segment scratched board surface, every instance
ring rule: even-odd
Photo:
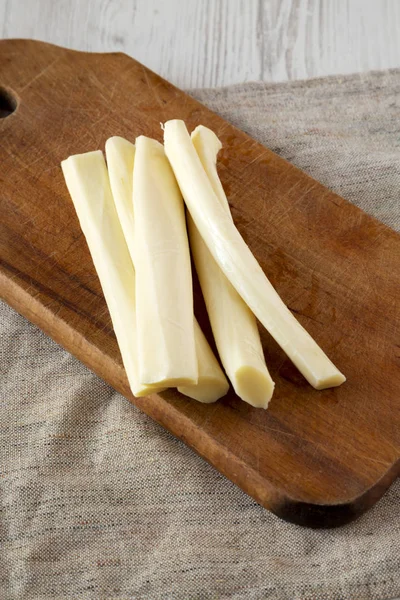
[[[315,527],[341,524],[353,519],[374,503],[400,472],[400,349],[398,336],[400,317],[400,236],[327,189],[135,61],[123,54],[84,54],[29,40],[0,41],[0,94],[5,118],[0,119],[1,208],[0,257],[0,290],[3,298],[139,407],[180,438],[269,510],[288,520]],[[212,406],[194,402],[172,390],[144,399],[134,399],[130,393],[101,289],[62,177],[59,162],[72,154],[103,148],[107,137],[118,134],[132,140],[141,133],[162,140],[160,122],[173,118],[184,118],[190,130],[200,123],[212,128],[223,141],[219,170],[237,227],[285,302],[349,380],[339,388],[318,392],[310,387],[263,328],[261,332],[267,363],[277,387],[268,411],[253,408],[240,401],[231,390],[225,398]],[[211,342],[204,306],[195,281],[197,315]]]

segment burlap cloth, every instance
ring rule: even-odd
[[[213,599],[358,600],[400,597],[400,536],[399,511],[400,481],[395,483],[379,504],[357,522],[336,530],[308,530],[283,522],[257,504],[176,439],[164,431],[13,310],[3,304],[0,314],[1,357],[0,480],[0,598],[49,599],[75,598],[100,599]],[[382,73],[275,85],[255,84],[192,92],[198,99],[330,187],[398,230],[400,225],[400,70]]]

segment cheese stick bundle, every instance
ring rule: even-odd
[[[105,296],[130,386],[135,396],[144,396],[173,386],[186,395],[204,403],[213,402],[227,393],[229,384],[193,313],[193,296],[188,234],[193,257],[221,361],[237,395],[253,406],[266,408],[274,390],[274,384],[266,366],[256,321],[257,317],[313,387],[320,389],[341,385],[345,378],[287,308],[269,281],[233,223],[227,199],[217,172],[217,156],[222,144],[211,130],[199,125],[190,137],[183,121],[173,120],[164,125],[164,144],[140,135],[135,146],[123,138],[113,137],[106,142],[107,167],[101,151],[72,156],[62,163],[63,172]],[[186,229],[184,201],[188,210]]]

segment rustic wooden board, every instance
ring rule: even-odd
[[[126,55],[79,53],[34,41],[0,40],[0,116],[0,188],[1,210],[0,253],[0,294],[9,304],[41,328],[135,404],[185,442],[269,510],[288,520],[313,527],[333,526],[348,522],[375,503],[400,471],[400,236],[336,195]],[[268,412],[245,405],[232,393],[214,405],[201,405],[172,391],[140,400],[131,396],[99,283],[58,165],[66,156],[103,147],[108,136],[120,135],[132,140],[140,133],[162,140],[160,122],[172,118],[184,118],[190,130],[201,123],[214,129],[225,145],[220,158],[220,172],[237,226],[278,291],[302,323],[347,376],[348,382],[340,388],[318,392],[309,386],[263,329],[262,339],[267,361],[277,388]],[[197,304],[199,320],[206,325],[204,309],[199,298]]]

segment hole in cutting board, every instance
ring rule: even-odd
[[[16,97],[11,90],[6,89],[0,86],[0,118],[6,118],[16,110],[18,103]]]

